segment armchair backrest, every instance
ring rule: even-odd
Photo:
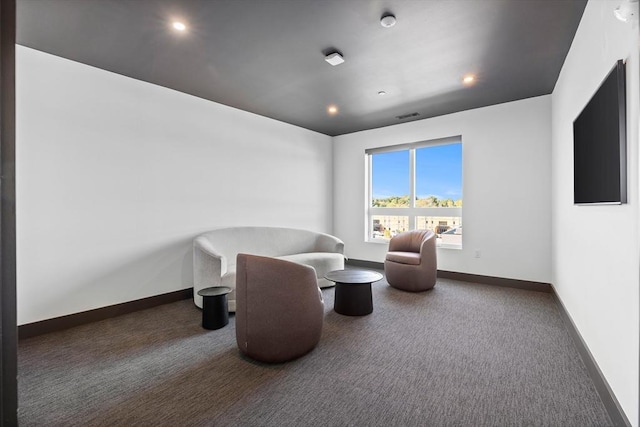
[[[408,252],[414,252],[419,253],[423,242],[431,238],[435,238],[434,232],[430,230],[414,230],[401,233],[395,236],[390,240],[389,247],[389,251]]]
[[[236,294],[236,338],[239,349],[249,357],[266,362],[281,362],[301,356],[313,349],[320,339],[324,314],[323,298],[317,284],[316,273],[312,267],[283,260],[239,253],[237,257]]]

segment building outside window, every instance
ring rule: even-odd
[[[460,137],[439,140],[372,149],[366,151],[368,185],[367,204],[367,215],[368,221],[366,233],[368,241],[386,242],[399,233],[410,230],[431,230],[436,233],[438,247],[462,248],[462,142]]]

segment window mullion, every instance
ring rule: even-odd
[[[415,208],[415,201],[416,197],[415,190],[415,149],[409,149],[409,156],[410,166],[409,170],[410,182],[410,208]]]
[[[409,172],[410,176],[410,207],[408,219],[408,226],[410,230],[416,230],[416,217],[415,213],[416,203],[416,179],[415,181],[416,173],[416,152],[415,148],[409,149],[410,168]]]
[[[372,176],[373,168],[373,155],[365,155],[365,172],[368,180],[367,185],[367,198],[365,208],[367,212],[366,218],[365,237],[365,241],[369,239],[373,234],[373,220],[372,216],[373,200],[373,180]]]

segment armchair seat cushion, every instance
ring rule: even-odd
[[[420,253],[410,252],[388,252],[386,256],[386,260],[402,264],[415,265],[419,265],[421,260]]]

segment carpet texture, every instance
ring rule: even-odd
[[[201,312],[188,300],[182,301],[63,331],[24,340],[19,343],[19,421],[21,426],[405,426],[607,426],[612,425],[550,294],[439,279],[435,289],[415,295],[392,288],[382,281],[373,284],[374,313],[364,317],[348,317],[333,312],[334,288],[324,289],[325,319],[321,341],[311,353],[294,361],[276,365],[257,363],[241,356],[235,344],[234,316],[225,328],[210,332],[201,328]]]

